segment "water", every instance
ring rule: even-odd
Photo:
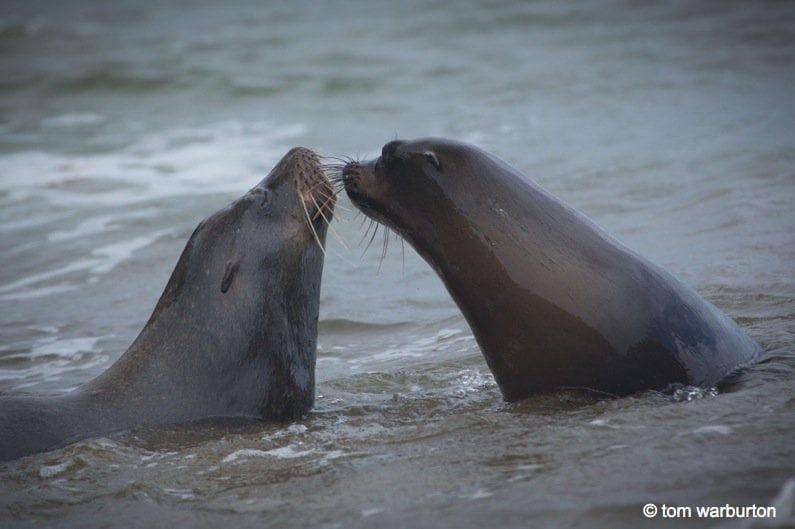
[[[567,392],[505,405],[467,327],[437,277],[410,247],[392,238],[383,261],[381,234],[367,251],[362,220],[343,197],[330,237],[321,302],[317,400],[312,416],[295,425],[193,425],[123,434],[0,465],[0,523],[5,527],[227,527],[525,527],[752,526],[754,520],[645,520],[642,506],[776,505],[779,526],[791,525],[795,500],[795,314],[795,7],[789,2],[455,2],[177,2],[157,7],[135,2],[5,1],[0,12],[0,392],[62,393],[94,377],[120,356],[145,323],[194,225],[256,183],[292,145],[305,145],[328,155],[371,157],[391,138],[437,135],[469,141],[493,152],[589,216],[630,246],[678,275],[739,322],[766,350],[761,364],[716,394],[688,389],[603,402]]]

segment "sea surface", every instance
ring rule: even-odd
[[[582,2],[458,1],[176,1],[170,2],[1,0],[0,5],[0,393],[61,394],[99,375],[120,356],[143,327],[195,225],[257,183],[290,147],[302,144],[330,157],[370,158],[391,139],[440,136],[471,142],[498,155],[634,249],[680,277],[735,320],[765,348],[761,363],[724,388],[643,394],[608,401],[566,392],[505,404],[463,317],[430,267],[395,236],[379,230],[372,242],[367,220],[341,195],[329,238],[322,290],[315,410],[304,420],[293,424],[192,425],[123,433],[0,465],[0,527],[456,528],[683,527],[795,527],[795,3],[787,1],[601,0]],[[776,518],[697,518],[697,506],[776,507]]]

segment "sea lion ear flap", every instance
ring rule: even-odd
[[[434,152],[429,150],[424,152],[423,154],[427,162],[434,167],[437,171],[441,171],[441,163],[437,156]]]
[[[235,275],[239,268],[239,261],[228,261],[226,264],[221,285],[221,292],[226,293],[231,285]]]

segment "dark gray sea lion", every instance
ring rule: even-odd
[[[7,397],[0,399],[0,459],[7,460],[69,444],[80,439],[138,427],[222,417],[238,417],[283,421],[297,419],[307,414],[313,405],[319,296],[324,255],[323,244],[335,202],[334,194],[315,153],[305,148],[293,148],[260,183],[236,201],[202,221],[191,236],[148,322],[131,346],[107,371],[74,391],[59,397]]]
[[[625,247],[581,215],[490,154],[471,146],[441,139],[424,139],[415,141],[392,141],[384,146],[380,157],[369,162],[347,164],[341,177],[350,200],[367,215],[396,231],[435,269],[465,317],[506,400],[515,401],[537,393],[564,388],[582,388],[621,396],[646,389],[661,389],[673,383],[709,387],[756,359],[760,348],[734,322],[676,278]]]

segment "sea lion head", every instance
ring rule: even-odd
[[[326,233],[333,214],[335,199],[333,187],[324,174],[318,156],[309,149],[297,147],[290,150],[277,164],[263,180],[241,197],[201,222],[192,235],[185,250],[202,256],[187,264],[192,271],[213,277],[220,293],[247,291],[257,295],[283,288],[285,283],[294,284],[309,272],[313,275],[322,268]],[[214,261],[211,266],[206,262],[209,255]]]
[[[448,228],[470,232],[479,230],[478,224],[472,222],[472,213],[488,208],[489,180],[479,177],[493,164],[500,164],[499,160],[478,149],[466,144],[444,139],[425,138],[411,141],[395,140],[384,145],[380,156],[374,160],[348,163],[342,170],[342,181],[347,194],[354,204],[368,216],[392,229],[415,246],[420,253],[438,246],[438,237]]]

